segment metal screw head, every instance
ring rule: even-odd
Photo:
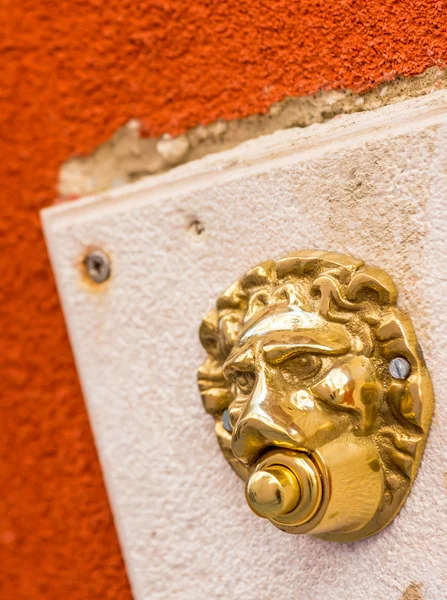
[[[411,366],[409,362],[406,358],[402,357],[395,357],[390,361],[389,366],[389,371],[391,375],[394,379],[404,380],[408,378],[410,374],[411,370]]]
[[[232,433],[232,429],[233,430],[229,419],[229,415],[228,410],[225,410],[222,414],[222,422],[224,429],[230,433]]]
[[[84,265],[87,276],[96,283],[103,283],[110,277],[111,271],[111,266],[109,257],[105,253],[100,250],[94,250],[87,255],[84,261]]]

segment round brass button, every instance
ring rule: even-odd
[[[271,519],[291,512],[297,505],[300,499],[300,487],[294,473],[286,467],[279,465],[275,465],[263,470],[254,472],[248,481],[246,489],[247,502],[254,512],[262,517]]]
[[[250,507],[257,515],[268,519],[280,527],[305,527],[318,512],[322,505],[323,497],[323,481],[318,467],[315,461],[304,453],[285,450],[280,450],[267,453],[257,464],[246,485],[246,498]]]

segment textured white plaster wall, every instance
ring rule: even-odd
[[[341,117],[323,125],[273,134],[158,176],[87,199],[45,210],[42,218],[132,586],[137,600],[193,599],[398,600],[410,582],[421,583],[425,600],[447,599],[447,460],[446,359],[447,331],[447,92],[438,92],[429,96],[360,115]],[[248,268],[265,259],[279,257],[296,249],[313,247],[351,254],[388,270],[400,288],[400,305],[412,315],[434,382],[436,397],[435,417],[419,475],[404,509],[389,528],[372,538],[349,545],[332,544],[304,536],[288,536],[252,514],[244,502],[243,485],[220,454],[214,436],[212,419],[203,411],[196,386],[196,371],[204,356],[196,335],[201,318],[212,306],[217,294]],[[91,246],[108,251],[113,261],[112,279],[96,292],[81,277],[80,261]],[[205,229],[199,236],[193,222],[198,220]]]

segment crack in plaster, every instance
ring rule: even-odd
[[[219,120],[208,125],[199,125],[174,138],[166,134],[158,138],[141,137],[140,121],[132,120],[118,130],[110,140],[100,146],[89,156],[71,158],[60,167],[58,187],[60,199],[64,200],[99,192],[135,181],[144,177],[166,171],[173,167],[202,157],[209,154],[229,149],[244,141],[283,129],[295,127],[305,127],[315,123],[321,123],[342,114],[367,111],[427,94],[447,87],[447,70],[432,67],[422,74],[411,78],[399,77],[389,82],[383,83],[371,90],[358,94],[349,90],[337,91],[321,91],[311,96],[288,98],[272,105],[266,114],[256,114],[245,118],[228,121]]]

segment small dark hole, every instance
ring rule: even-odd
[[[190,221],[188,228],[191,232],[197,235],[201,235],[205,230],[204,224],[199,220],[198,219],[194,219]]]

